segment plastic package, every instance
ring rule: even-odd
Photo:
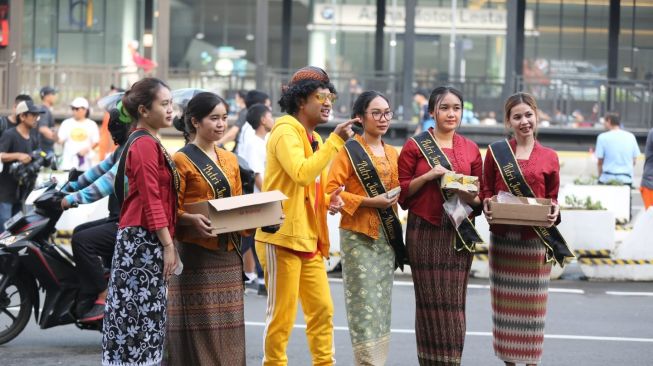
[[[522,202],[515,196],[512,193],[504,191],[500,191],[497,195],[497,202],[505,204],[522,204]]]
[[[443,206],[445,211],[452,221],[455,227],[458,228],[466,218],[470,215],[473,210],[472,208],[461,200],[458,195],[453,195],[450,199],[445,202]]]

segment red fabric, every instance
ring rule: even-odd
[[[304,252],[287,249],[290,252],[298,256],[303,259],[307,260],[311,259],[317,255],[320,250],[321,244],[318,237],[318,244],[314,252]],[[318,214],[319,201],[322,194],[321,189],[320,182],[316,182],[316,197],[314,207],[314,211]],[[311,133],[308,133],[307,136],[310,143],[312,145],[314,141],[314,138]],[[316,151],[320,148],[317,146]]]
[[[402,208],[410,211],[435,226],[440,226],[443,212],[443,200],[439,186],[439,180],[428,182],[411,197],[407,197],[409,184],[412,180],[428,172],[431,169],[416,143],[410,138],[403,147],[398,160],[398,170],[401,189],[399,201]],[[477,145],[472,141],[456,133],[453,139],[452,148],[442,148],[443,152],[450,161],[455,172],[478,177],[482,187],[482,159]],[[433,128],[429,129],[433,134]]]
[[[150,59],[146,58],[142,56],[139,53],[135,52],[132,54],[132,58],[137,67],[139,67],[143,69],[146,73],[148,73],[157,66],[156,62]]]
[[[552,199],[556,204],[558,195],[560,178],[559,173],[559,162],[557,154],[554,150],[543,146],[536,141],[530,156],[528,160],[517,160],[526,181],[537,198],[547,198]],[[509,191],[498,169],[490,150],[488,149],[485,159],[484,180],[484,184],[481,191],[481,199],[489,198],[501,191]],[[508,230],[521,232],[522,239],[531,239],[537,237],[532,228],[525,226],[497,225],[490,225],[490,231],[495,234],[500,235],[504,235]],[[509,142],[512,150],[515,151],[516,147],[516,141],[512,138]]]
[[[176,220],[176,204],[177,196],[172,186],[172,176],[160,146],[155,140],[146,136],[138,139],[132,144],[127,156],[125,172],[129,185],[128,194],[122,206],[120,222],[120,228],[135,226],[141,226],[150,232],[167,227],[173,237]]]

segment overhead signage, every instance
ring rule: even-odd
[[[314,4],[313,23],[308,27],[314,29],[329,29],[335,26],[338,30],[365,31],[373,30],[376,25],[376,7],[372,5],[348,5]],[[455,25],[457,32],[462,34],[469,33],[500,34],[505,32],[507,28],[507,11],[503,9],[469,9],[463,8],[456,11]],[[434,34],[449,33],[453,23],[453,14],[451,8],[439,7],[417,6],[415,10],[415,25],[417,33],[430,33]],[[390,7],[386,8],[385,26],[388,30],[394,28],[398,32],[403,32],[405,25],[405,8],[402,6],[397,8],[396,12]],[[527,9],[525,17],[525,31],[533,30],[533,12]]]

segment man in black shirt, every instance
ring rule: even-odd
[[[17,122],[16,112],[16,108],[19,103],[23,101],[32,101],[32,98],[28,95],[20,94],[16,96],[11,114],[7,116],[0,116],[0,136],[7,130],[16,126]],[[38,130],[36,129],[31,130],[31,134],[34,138],[38,140]]]
[[[45,86],[40,90],[40,94],[43,104],[41,108],[44,113],[39,120],[38,127],[38,131],[40,135],[39,146],[40,150],[48,153],[53,151],[53,146],[57,139],[57,135],[55,129],[55,120],[51,110],[56,100],[57,94],[56,96],[57,90],[49,86]]]
[[[0,159],[4,166],[0,178],[0,220],[0,229],[4,231],[4,223],[10,218],[22,209],[23,201],[20,197],[24,197],[26,192],[22,192],[23,187],[13,175],[10,170],[11,163],[18,162],[24,164],[28,164],[31,160],[31,153],[38,148],[38,142],[34,141],[30,132],[32,129],[36,128],[42,109],[36,106],[30,101],[22,101],[15,107],[16,120],[17,124],[15,128],[11,128],[5,131],[0,138]]]

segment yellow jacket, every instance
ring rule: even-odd
[[[286,115],[277,120],[269,136],[266,148],[266,164],[263,191],[280,190],[289,198],[283,202],[284,222],[276,233],[272,234],[257,230],[255,240],[273,244],[300,252],[315,252],[319,237],[321,255],[329,257],[329,238],[326,220],[327,208],[330,196],[325,193],[319,203],[317,216],[314,209],[316,192],[315,182],[318,177],[321,183],[321,191],[325,192],[327,177],[327,167],[332,159],[343,146],[345,142],[337,135],[332,133],[323,144],[318,133],[313,132],[314,141],[318,141],[319,149],[313,154],[306,130],[300,122],[292,116]]]

